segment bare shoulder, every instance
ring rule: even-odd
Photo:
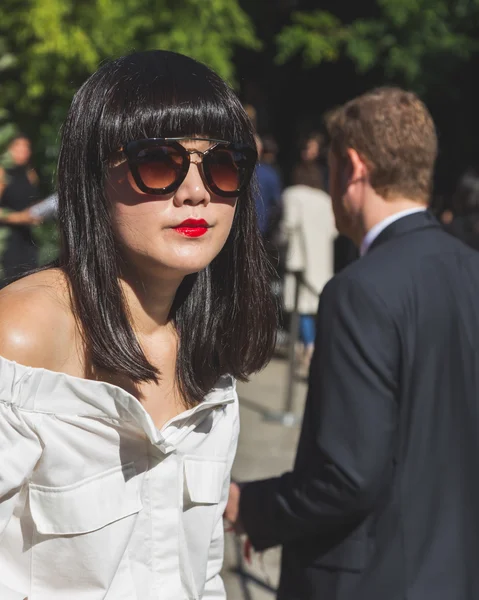
[[[72,360],[72,352],[76,345],[76,323],[71,308],[67,282],[63,273],[57,269],[50,269],[26,277],[4,288],[0,293],[0,357],[33,367],[38,367],[62,371],[64,365]]]

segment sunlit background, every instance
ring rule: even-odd
[[[42,195],[46,195],[53,190],[60,128],[74,91],[102,61],[136,50],[162,48],[185,53],[205,62],[230,82],[251,114],[261,135],[273,135],[279,147],[278,161],[287,186],[298,151],[297,144],[303,134],[323,129],[322,117],[330,108],[373,86],[394,83],[416,90],[427,103],[436,121],[440,138],[440,155],[437,169],[434,205],[438,211],[446,205],[460,173],[477,162],[478,146],[477,106],[479,98],[475,83],[479,51],[479,0],[312,0],[2,0],[0,7],[0,163],[5,161],[4,147],[15,131],[22,131],[32,139],[34,147],[34,165],[40,177]],[[36,228],[43,263],[55,255],[57,241],[54,222]],[[5,235],[6,228],[0,228],[0,235]]]

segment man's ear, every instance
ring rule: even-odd
[[[348,148],[347,152],[350,171],[349,172],[350,178],[350,182],[366,180],[368,176],[368,168],[365,162],[354,148]]]

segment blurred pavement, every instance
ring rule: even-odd
[[[292,467],[306,393],[306,385],[302,380],[296,383],[294,392],[293,412],[299,421],[291,428],[264,418],[264,413],[270,411],[282,411],[286,389],[287,373],[287,361],[280,359],[274,359],[264,371],[252,377],[248,384],[237,384],[240,401],[241,431],[236,459],[233,469],[233,478],[240,481],[278,475]],[[233,534],[227,532],[225,547],[225,561],[223,573],[228,600],[274,600],[279,573],[280,549],[274,548],[261,555],[253,554],[252,565],[246,565],[241,557],[240,545]]]

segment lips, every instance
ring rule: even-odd
[[[199,237],[205,234],[209,228],[209,224],[203,219],[187,219],[173,229],[178,232],[178,233],[187,237]]]

